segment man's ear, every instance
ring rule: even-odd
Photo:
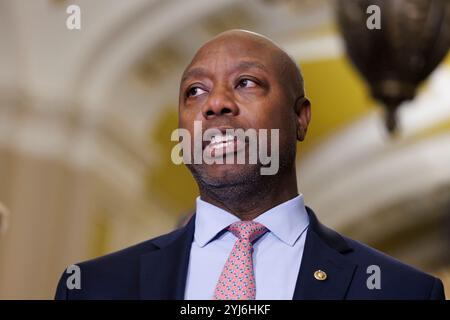
[[[308,126],[311,119],[311,104],[309,100],[305,97],[299,97],[301,98],[297,99],[295,107],[295,111],[297,116],[297,139],[298,141],[302,141],[305,139],[307,131]]]

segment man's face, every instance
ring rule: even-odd
[[[282,65],[276,50],[269,48],[262,43],[242,38],[233,39],[226,37],[222,39],[216,39],[202,47],[184,73],[180,86],[179,105],[179,127],[187,129],[194,140],[194,121],[201,121],[203,131],[211,128],[224,129],[229,128],[246,130],[251,128],[256,130],[265,129],[279,129],[279,140],[280,164],[286,156],[293,162],[295,157],[296,131],[296,115],[294,109],[294,102],[291,96]],[[219,186],[242,182],[248,179],[253,179],[256,174],[260,175],[260,164],[207,164],[203,163],[188,166],[196,178],[207,184]],[[268,146],[270,153],[270,142]]]

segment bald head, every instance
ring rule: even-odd
[[[231,43],[236,44],[236,50],[249,51],[249,48],[253,48],[258,55],[265,55],[270,58],[270,62],[274,65],[274,69],[279,79],[283,84],[291,97],[295,99],[304,95],[304,86],[302,74],[298,66],[294,61],[283,49],[270,39],[260,34],[251,31],[234,29],[226,31],[218,35],[207,42],[201,47],[197,51],[192,60],[183,73],[183,79],[192,65],[206,56],[211,56],[223,49],[225,44],[229,45]]]

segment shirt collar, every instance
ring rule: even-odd
[[[290,246],[294,246],[294,245],[300,236],[306,229],[309,223],[309,218],[304,203],[303,195],[301,194],[294,198],[282,203],[275,207],[270,209],[253,220],[262,224],[274,234],[278,238]]]
[[[308,215],[304,204],[303,195],[301,194],[294,198],[282,203],[275,207],[270,209],[253,220],[262,224],[279,239],[290,246],[294,245],[300,236],[306,229],[309,223]],[[204,201],[197,197],[196,203],[195,231],[194,236],[195,240],[200,247],[204,246],[208,243],[221,231],[233,223],[240,220],[238,217],[216,206]]]
[[[240,220],[238,217],[214,205],[200,199],[201,198],[197,196],[196,203],[195,229],[194,236],[195,240],[200,247],[204,246],[209,242],[221,231],[233,223]]]

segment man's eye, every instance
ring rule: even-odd
[[[242,88],[250,88],[258,86],[256,85],[258,84],[254,81],[249,79],[244,78],[244,79],[239,80],[237,87]]]
[[[189,97],[193,97],[198,96],[206,92],[206,91],[198,87],[191,87],[187,92],[186,96],[189,98]]]

